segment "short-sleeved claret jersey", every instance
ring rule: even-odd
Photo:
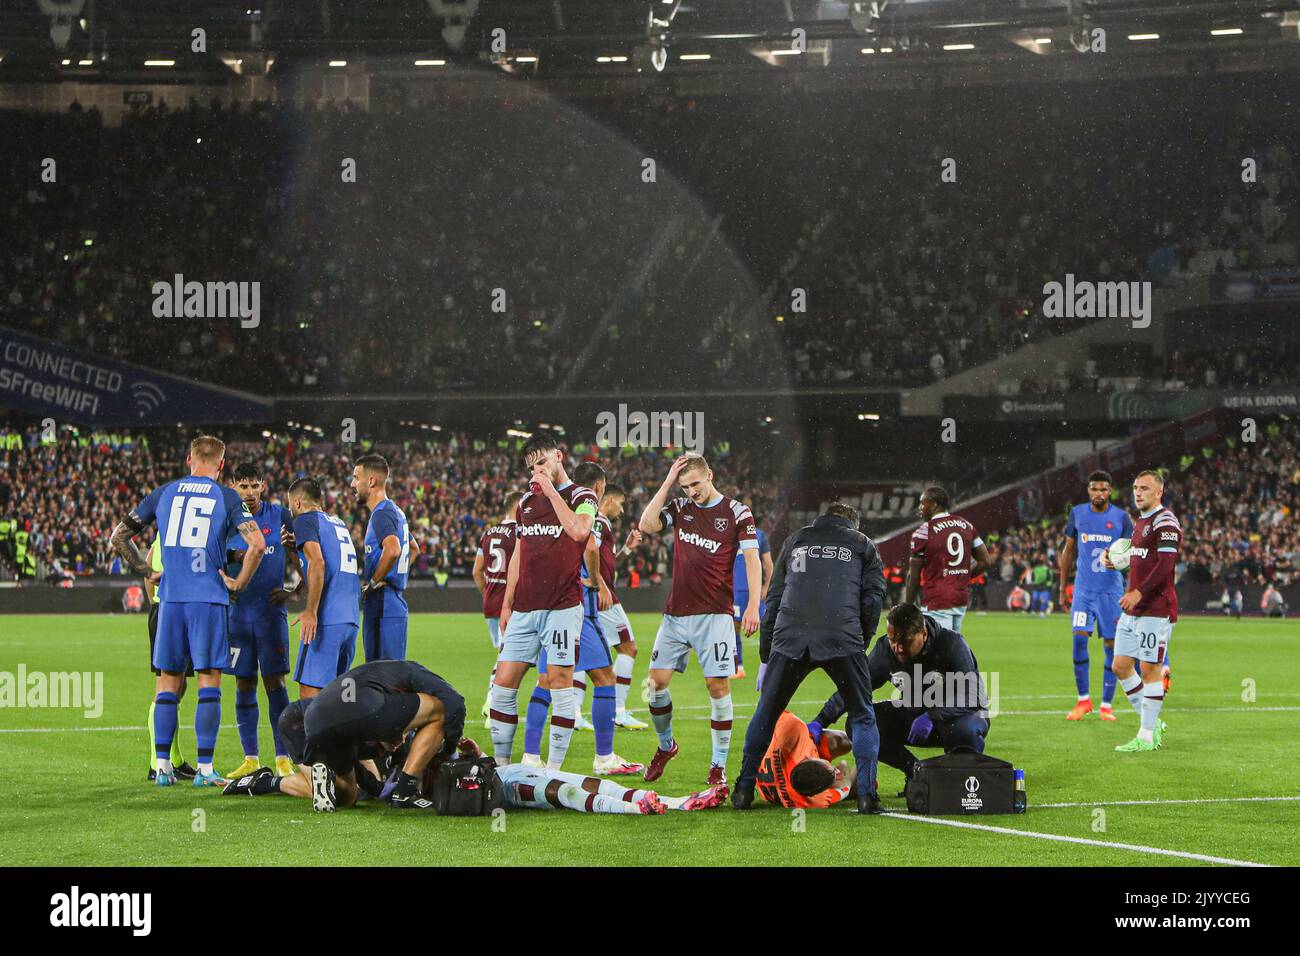
[[[795,791],[790,782],[790,772],[802,761],[811,758],[831,759],[824,738],[820,746],[812,741],[806,724],[787,710],[778,719],[770,745],[761,762],[757,780],[757,790],[766,801],[788,808],[821,808],[830,806],[844,799],[849,790],[848,784],[841,788],[829,788],[808,798]]]
[[[554,610],[581,605],[582,557],[586,541],[576,541],[566,534],[549,500],[543,495],[530,492],[522,498],[517,508],[515,533],[520,554],[519,574],[512,607],[513,611]],[[555,489],[575,514],[596,516],[598,499],[590,489],[569,482]]]
[[[983,543],[972,524],[961,516],[942,512],[925,521],[913,532],[911,540],[911,557],[923,559],[922,578],[922,604],[928,610],[943,610],[965,606],[969,603],[970,569],[973,551]]]
[[[733,563],[741,550],[759,547],[756,525],[750,509],[735,499],[720,495],[711,504],[701,506],[686,498],[672,499],[661,512],[662,524],[674,530],[674,562],[671,588],[666,613],[672,616],[685,616],[702,614],[733,614]]]
[[[485,618],[499,618],[506,589],[508,566],[516,544],[515,519],[510,519],[486,528],[480,539],[478,549],[484,558],[485,588],[483,594],[483,613]]]
[[[599,547],[600,571],[602,580],[610,590],[615,605],[620,603],[615,587],[616,567],[615,535],[612,523],[609,518],[602,514],[597,514],[593,527],[593,533],[596,537]]]

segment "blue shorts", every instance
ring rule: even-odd
[[[495,649],[500,647],[501,640],[499,618],[494,617],[492,618],[484,618],[492,645]]]
[[[316,635],[311,644],[300,644],[296,665],[293,678],[296,682],[320,689],[351,668],[356,648],[357,624],[332,624],[318,627]]]
[[[733,592],[733,617],[736,622],[740,622],[748,602],[749,592],[746,590]],[[759,617],[761,621],[765,617],[766,609],[765,601],[760,600],[759,605]]]
[[[281,608],[269,607],[239,613],[232,607],[229,618],[229,642],[230,660],[223,672],[242,678],[257,678],[259,671],[265,676],[283,675],[289,673],[289,637],[287,617]]]
[[[408,622],[409,617],[404,596],[395,590],[392,595],[384,594],[391,589],[384,587],[377,596],[368,596],[363,605],[363,626],[362,635],[366,662],[383,659],[406,660]]]
[[[195,671],[225,668],[230,658],[227,620],[228,606],[221,604],[190,602],[179,603],[163,601],[160,605],[157,633],[152,666],[167,672],[184,672],[192,666]]]
[[[1073,595],[1070,612],[1072,629],[1076,632],[1084,633],[1090,636],[1095,628],[1099,636],[1107,641],[1115,638],[1117,625],[1121,612],[1118,599],[1122,596],[1119,592],[1108,593],[1083,591],[1076,588]]]
[[[575,672],[585,672],[613,666],[609,646],[600,625],[594,591],[588,600],[584,594],[584,611],[578,643]],[[547,652],[544,646],[539,654],[538,665],[539,673],[547,673]]]

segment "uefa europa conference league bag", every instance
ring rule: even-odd
[[[1024,789],[1017,791],[1014,767],[1006,761],[973,752],[954,752],[920,761],[906,787],[906,802],[910,812],[921,814],[1009,814],[1023,811],[1025,807]]]
[[[479,758],[444,761],[425,775],[424,788],[426,796],[433,803],[436,814],[447,816],[477,816],[490,815],[493,810],[503,805],[502,785],[495,772],[496,764],[493,758],[485,756]]]

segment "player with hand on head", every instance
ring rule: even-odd
[[[485,719],[484,728],[490,731],[489,712],[491,689],[496,673],[496,662],[501,642],[500,627],[500,616],[507,580],[507,569],[516,544],[515,529],[515,513],[523,492],[513,491],[506,495],[499,520],[484,531],[480,539],[471,575],[483,599],[483,612],[493,650],[493,661],[488,688],[481,713]]]
[[[1165,483],[1160,473],[1145,469],[1133,481],[1133,498],[1140,515],[1133,527],[1129,556],[1128,589],[1119,599],[1121,614],[1116,631],[1114,670],[1119,683],[1140,718],[1140,728],[1135,739],[1114,749],[1121,752],[1148,752],[1161,748],[1167,724],[1159,718],[1165,692],[1161,669],[1179,612],[1174,576],[1183,534],[1177,517],[1161,504]],[[1102,553],[1102,566],[1110,571],[1114,566],[1109,551]]]
[[[747,506],[718,492],[708,462],[700,455],[686,455],[674,461],[663,484],[647,504],[638,523],[642,533],[657,533],[669,527],[674,531],[674,559],[671,591],[652,652],[649,680],[651,689],[650,712],[660,743],[643,778],[649,783],[659,779],[680,748],[672,732],[672,701],[668,688],[673,672],[684,672],[692,650],[701,664],[711,702],[712,753],[707,783],[711,786],[726,783],[725,766],[731,743],[733,714],[730,680],[735,671],[735,632],[733,624],[733,562],[737,553],[743,553],[749,598],[740,625],[745,636],[754,633],[760,625],[758,612],[762,581],[755,521]],[[685,496],[668,500],[674,489],[679,489]]]
[[[322,488],[316,480],[303,477],[289,485],[287,496],[294,519],[293,534],[296,548],[305,562],[305,569],[297,591],[306,590],[306,606],[293,623],[300,625],[300,646],[294,674],[300,697],[311,697],[349,668],[354,657],[359,619],[360,589],[356,551],[348,526],[338,517],[321,511]]]
[[[967,609],[971,578],[993,567],[987,548],[971,523],[959,515],[949,513],[950,499],[946,490],[938,486],[930,486],[923,491],[918,508],[922,522],[911,536],[911,552],[904,590],[903,603],[915,604],[920,590],[922,611],[946,628],[960,633],[961,624]]]
[[[225,443],[206,434],[191,441],[187,462],[190,474],[151,491],[114,529],[110,544],[134,572],[145,577],[153,572],[131,538],[151,523],[157,523],[162,556],[161,599],[153,663],[160,671],[154,718],[157,767],[155,785],[172,786],[176,779],[170,757],[177,721],[178,692],[186,670],[192,665],[199,685],[195,724],[198,772],[193,781],[194,786],[226,785],[213,768],[213,756],[220,726],[221,675],[229,659],[227,615],[231,594],[240,592],[251,581],[267,548],[262,533],[234,490],[217,483],[224,464]],[[227,537],[235,531],[248,546],[237,578],[225,574]]]
[[[230,661],[225,671],[236,679],[236,720],[244,756],[243,762],[226,776],[233,779],[252,772],[259,767],[257,678],[260,669],[267,696],[275,753],[276,772],[283,776],[295,772],[278,730],[278,720],[289,703],[286,676],[289,671],[288,621],[284,603],[291,594],[283,588],[287,562],[298,568],[297,552],[284,547],[281,540],[292,532],[292,515],[287,507],[262,499],[267,485],[256,465],[250,461],[239,464],[232,472],[231,483],[266,540],[266,552],[253,578],[232,604],[229,616]],[[243,538],[233,534],[227,542],[228,556],[242,562]]]
[[[405,659],[406,655],[409,610],[405,595],[410,560],[414,551],[418,554],[418,544],[413,546],[406,517],[402,511],[385,493],[391,468],[385,458],[377,453],[360,456],[355,463],[351,485],[359,501],[371,510],[366,532],[362,590],[364,601],[364,623],[362,637],[366,660]]]
[[[1099,718],[1104,721],[1115,721],[1112,704],[1116,683],[1113,667],[1116,627],[1121,613],[1119,599],[1124,589],[1123,574],[1102,564],[1107,550],[1117,539],[1131,538],[1133,525],[1128,512],[1110,502],[1113,485],[1110,473],[1095,470],[1088,478],[1087,490],[1089,502],[1071,507],[1065,531],[1066,539],[1060,555],[1060,586],[1063,593],[1074,568],[1074,588],[1070,611],[1073,640],[1073,663],[1078,697],[1076,704],[1066,718],[1075,722],[1091,712],[1089,642],[1094,629],[1103,641],[1105,658]]]
[[[572,684],[584,616],[581,594],[582,555],[597,512],[598,499],[592,491],[569,480],[563,465],[563,454],[552,437],[539,435],[524,443],[523,460],[529,471],[529,493],[522,498],[516,512],[516,547],[510,558],[500,620],[502,638],[489,715],[495,760],[500,764],[509,764],[518,724],[518,687],[527,668],[537,663],[543,647],[547,651],[549,692],[553,702],[548,765],[561,767],[572,738],[576,713]]]

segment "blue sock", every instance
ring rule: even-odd
[[[288,690],[286,686],[282,686],[277,689],[267,691],[269,714],[272,730],[276,757],[287,756],[287,749],[281,739],[278,726],[278,722],[283,712],[290,703]]]
[[[1090,694],[1089,657],[1088,643],[1091,636],[1076,631],[1073,635],[1073,660],[1077,691],[1080,698]]]
[[[1105,646],[1105,651],[1102,698],[1102,705],[1110,705],[1114,697],[1117,680],[1112,668],[1114,656],[1114,646],[1112,642]]]
[[[527,708],[526,713],[524,753],[529,754],[540,755],[541,741],[546,727],[547,717],[551,702],[551,695],[548,689],[535,687]]]
[[[607,756],[613,752],[614,732],[614,719],[616,714],[615,685],[594,687],[592,703],[591,720],[594,727],[596,756]]]
[[[743,636],[739,633],[737,633],[735,643],[735,656],[736,664],[738,669],[743,667]]]
[[[176,734],[178,723],[178,696],[171,692],[160,692],[156,695],[154,721],[156,755],[158,759],[169,760],[173,740]]]
[[[216,741],[220,726],[221,716],[221,691],[219,687],[200,688],[195,717],[195,731],[197,759],[200,769],[212,764]]]
[[[236,713],[237,725],[244,756],[257,756],[259,751],[258,738],[259,708],[256,688],[249,690],[236,689]]]

